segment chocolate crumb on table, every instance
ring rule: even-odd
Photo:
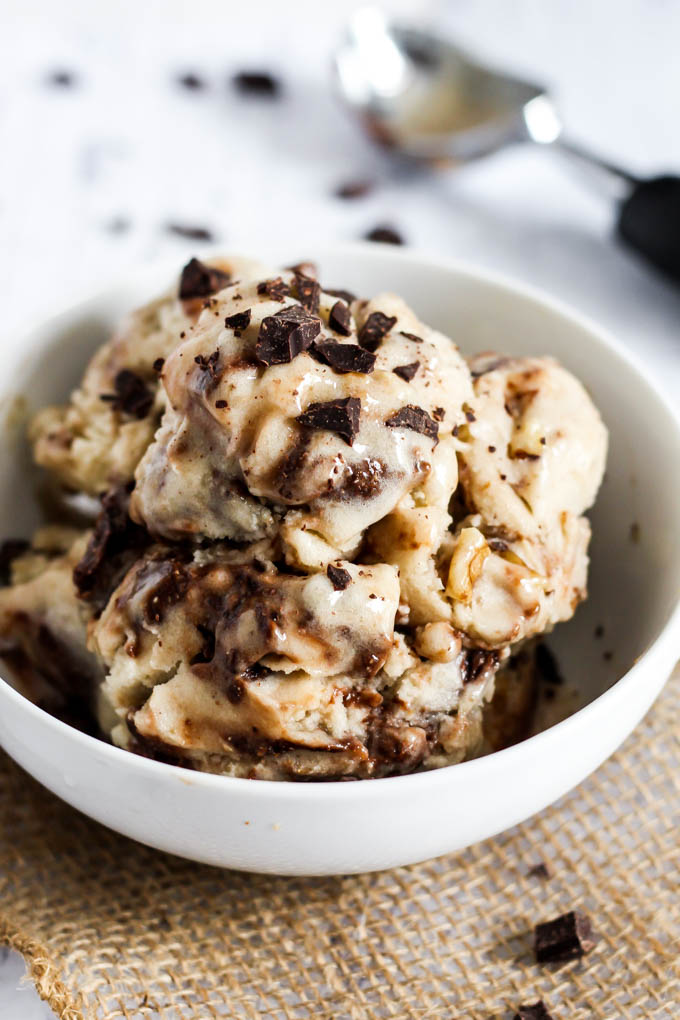
[[[207,242],[214,240],[214,235],[211,230],[203,226],[184,224],[173,222],[168,222],[165,228],[167,232],[186,239]]]
[[[543,880],[548,880],[551,876],[551,872],[546,863],[541,861],[529,869],[527,873],[527,877],[534,877]]]
[[[206,86],[205,80],[193,72],[186,72],[186,73],[179,75],[176,80],[180,86],[190,91],[198,91],[203,90]]]
[[[114,216],[105,224],[105,228],[109,233],[118,235],[127,232],[131,226],[131,222],[127,217],[121,216]]]
[[[55,69],[46,76],[46,83],[50,86],[61,88],[70,88],[77,84],[77,76],[74,72],[64,69]]]
[[[378,225],[364,235],[364,239],[375,242],[396,245],[405,245],[405,240],[397,230],[390,226],[386,225]]]
[[[591,951],[597,943],[597,935],[593,932],[590,919],[580,911],[574,909],[547,922],[537,924],[534,929],[534,950],[537,963],[564,962],[582,957]]]
[[[345,200],[352,200],[364,197],[370,193],[374,188],[374,182],[367,179],[359,179],[357,180],[344,182],[338,185],[333,194],[338,198]]]
[[[242,71],[232,76],[232,84],[240,94],[266,98],[275,98],[279,96],[282,90],[282,86],[280,80],[267,71]]]
[[[539,1000],[532,1004],[523,1004],[518,1007],[518,1012],[514,1015],[513,1020],[553,1020],[552,1015],[548,1012],[546,1007],[542,1000]]]

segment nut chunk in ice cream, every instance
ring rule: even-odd
[[[473,398],[469,373],[453,342],[421,324],[401,300],[389,294],[350,306],[299,274],[285,273],[279,277],[231,286],[215,296],[186,341],[167,360],[162,375],[168,403],[158,434],[137,469],[130,513],[154,535],[167,539],[201,538],[252,541],[280,533],[288,562],[317,569],[338,556],[354,556],[365,529],[390,512],[406,494],[425,483],[433,468],[433,457],[444,459],[453,428],[465,419],[463,405]],[[455,454],[449,448],[448,461],[453,478],[446,500],[455,486]]]
[[[99,348],[87,367],[80,385],[72,394],[68,405],[44,407],[36,416],[30,429],[36,461],[50,471],[57,482],[65,488],[97,496],[113,485],[125,484],[132,479],[136,465],[150,442],[158,425],[164,404],[164,396],[159,385],[158,370],[164,360],[193,326],[207,297],[237,277],[244,278],[262,269],[249,259],[220,259],[204,265],[194,258],[184,269],[177,284],[169,292],[132,312],[108,341]]]

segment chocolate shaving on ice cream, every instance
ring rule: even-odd
[[[201,297],[207,297],[226,287],[230,282],[230,275],[220,269],[206,265],[194,257],[184,267],[181,274],[179,288],[179,296],[183,301]]]
[[[408,429],[420,433],[437,442],[439,429],[438,425],[423,408],[413,405],[406,405],[387,419],[386,424],[390,427]]]
[[[323,362],[331,367],[335,371],[341,374],[355,372],[365,374],[371,373],[374,369],[376,358],[374,354],[355,344],[342,344],[332,340],[313,344],[313,352]]]
[[[297,416],[296,420],[301,424],[310,428],[334,432],[342,437],[351,446],[359,430],[359,423],[361,408],[361,402],[359,398],[350,397],[343,399],[311,403],[305,412]]]
[[[290,362],[298,355],[309,348],[315,338],[319,334],[321,325],[318,318],[310,315],[305,309],[298,305],[292,305],[271,316],[265,317],[261,324],[255,350],[257,359],[265,365],[285,364]]]
[[[370,351],[375,351],[378,347],[385,336],[387,335],[397,322],[396,316],[387,316],[379,310],[370,314],[366,321],[360,329],[358,337],[359,344]]]

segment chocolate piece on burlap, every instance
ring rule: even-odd
[[[282,1020],[380,1017],[484,1020],[515,1015],[519,1004],[543,1000],[556,1018],[591,1020],[593,1016],[663,1020],[680,997],[677,945],[680,929],[677,890],[677,779],[680,763],[676,710],[680,681],[678,672],[645,720],[617,754],[571,794],[522,825],[470,849],[431,862],[373,875],[309,879],[260,877],[201,866],[150,850],[106,830],[64,805],[0,755],[0,938],[23,952],[38,986],[61,1020],[180,1020],[275,1017]],[[601,938],[596,952],[557,967],[534,964],[530,931],[537,918],[559,916],[576,904],[591,916]],[[527,878],[527,864],[547,855],[561,864],[550,884]]]

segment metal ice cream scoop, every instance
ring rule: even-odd
[[[545,88],[484,67],[448,41],[413,26],[392,22],[377,8],[363,8],[353,16],[333,60],[341,94],[375,141],[399,154],[431,164],[463,163],[492,153],[509,144],[528,141],[557,148],[603,171],[619,185],[617,232],[627,244],[676,281],[680,282],[680,177],[666,175],[644,180],[565,139],[556,106]]]

